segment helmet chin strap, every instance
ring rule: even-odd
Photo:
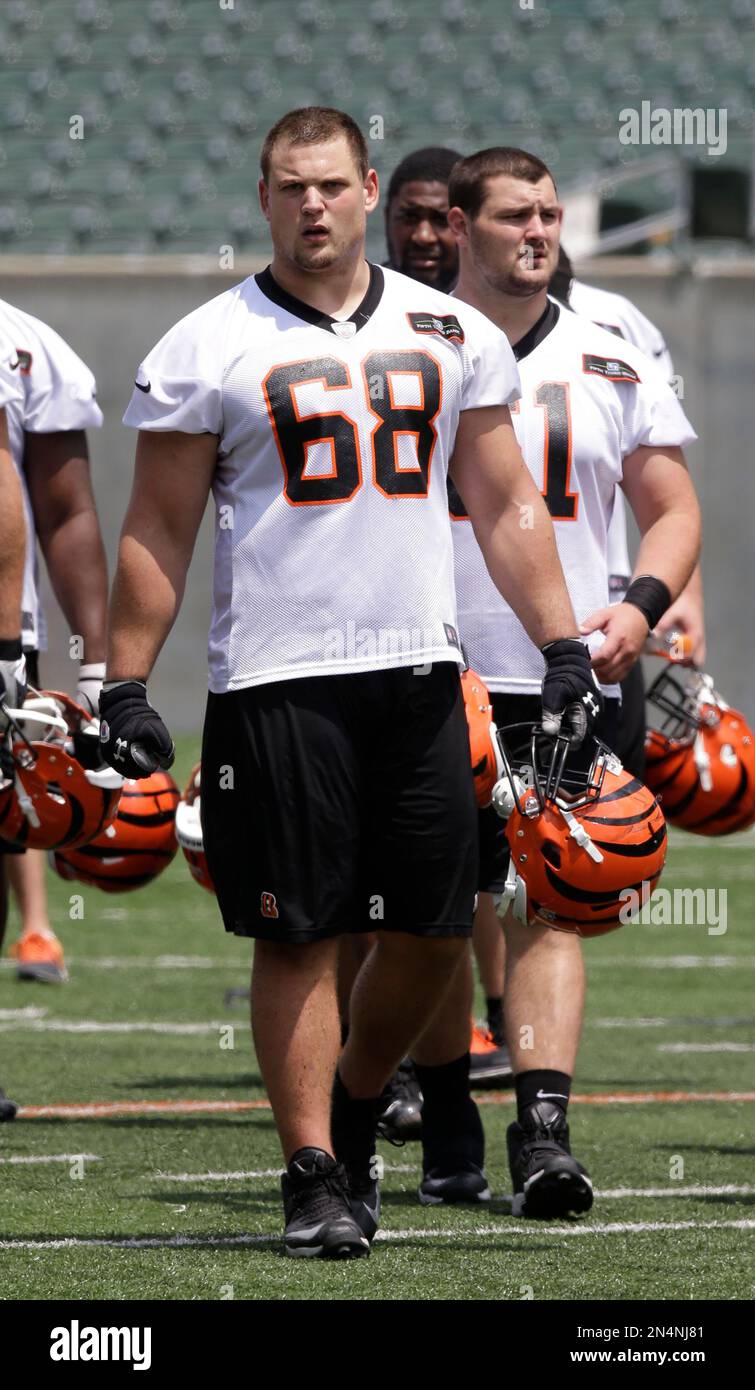
[[[604,857],[594,844],[584,826],[574,817],[572,813],[559,803],[558,808],[568,825],[570,835],[580,847],[584,849],[593,861],[597,863],[603,863]]]
[[[699,729],[695,738],[693,755],[702,790],[706,792],[711,792],[713,788],[713,782],[710,769],[710,757],[705,747],[703,730]]]
[[[27,820],[33,828],[38,829],[41,823],[32,800],[28,795],[17,771],[16,771],[14,780],[16,793],[19,805]]]
[[[510,858],[504,888],[496,905],[496,912],[499,919],[503,920],[510,905],[512,906],[514,917],[523,925],[529,925],[527,910],[527,891],[526,884],[517,872],[512,858]]]

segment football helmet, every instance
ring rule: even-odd
[[[179,790],[169,773],[161,770],[142,780],[125,780],[115,819],[99,836],[79,848],[57,851],[50,856],[53,867],[63,879],[82,882],[112,893],[135,890],[153,881],[171,862],[177,851],[174,824]]]
[[[628,920],[628,903],[645,904],[659,880],[666,854],[666,827],[664,817],[652,792],[623,768],[613,751],[596,739],[588,771],[574,771],[575,758],[567,735],[546,736],[539,725],[517,725],[499,731],[498,738],[505,773],[493,791],[493,805],[506,822],[505,831],[510,851],[509,870],[499,912],[501,917],[511,902],[516,919],[527,925],[541,925],[591,938],[615,929]]]
[[[496,735],[496,726],[492,718],[492,706],[489,693],[484,682],[473,670],[467,668],[462,672],[461,681],[469,734],[471,761],[477,804],[481,809],[491,805],[493,787],[501,776],[502,766]]]
[[[53,691],[32,691],[20,708],[3,707],[8,720],[0,777],[0,837],[20,848],[46,849],[78,847],[100,834],[114,817],[124,779],[103,763],[99,751],[99,723],[65,693]]]
[[[663,806],[665,816],[671,824],[704,836],[719,836],[743,829],[755,823],[755,735],[740,712],[730,708],[715,688],[709,675],[668,665],[656,678],[647,691],[648,723],[645,746],[647,783]]]
[[[175,825],[176,837],[187,861],[193,878],[208,891],[214,893],[215,889],[210,875],[203,843],[203,835],[200,817],[200,796],[201,766],[199,762],[193,769],[182,798],[177,806]]]

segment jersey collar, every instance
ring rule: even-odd
[[[546,307],[542,315],[532,327],[512,348],[517,363],[529,355],[550,333],[556,325],[560,316],[560,307],[554,300],[548,299]]]
[[[370,281],[363,299],[347,320],[337,320],[286,291],[275,280],[269,266],[254,277],[258,287],[266,297],[294,316],[310,324],[331,332],[336,336],[347,336],[341,327],[345,323],[355,324],[354,333],[358,332],[370,319],[380,303],[384,288],[384,277],[381,267],[370,262]]]

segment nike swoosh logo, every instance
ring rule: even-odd
[[[134,384],[139,390],[145,393],[149,393],[151,390],[151,383],[148,381],[146,385],[142,384],[138,381],[135,381]]]
[[[14,370],[20,366],[21,359],[17,357],[16,361],[8,364],[9,370]]]
[[[557,1098],[566,1100],[570,1099],[566,1096],[559,1093],[546,1093],[539,1089],[536,1095],[536,1099],[553,1098]]]

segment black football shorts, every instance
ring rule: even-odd
[[[481,892],[501,893],[504,887],[509,861],[509,851],[503,822],[491,806],[478,811],[480,855],[478,886]],[[499,729],[514,724],[539,722],[542,710],[541,696],[491,692],[493,719]],[[594,735],[613,749],[617,747],[621,704],[619,698],[607,698],[594,730]],[[588,741],[585,747],[570,754],[569,768],[586,770],[592,757],[593,745]],[[510,749],[511,754],[528,750],[521,745]]]
[[[241,936],[304,943],[340,934],[387,930],[432,936],[468,936],[471,932],[478,865],[477,821],[466,723],[458,667],[446,661],[419,675],[408,668],[366,673],[298,678],[222,694],[209,693],[203,739],[201,782],[201,814],[205,849],[226,930]]]

